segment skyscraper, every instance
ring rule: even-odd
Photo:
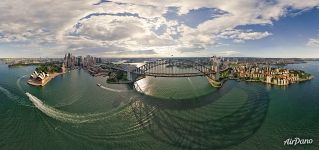
[[[71,68],[71,55],[72,57],[71,53],[67,53],[69,54],[66,54],[65,59],[65,64],[67,68]]]
[[[83,67],[83,57],[82,56],[78,56],[76,59],[76,65],[80,67]]]

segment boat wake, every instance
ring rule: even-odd
[[[0,91],[4,94],[11,100],[16,103],[20,105],[29,107],[33,107],[33,106],[27,103],[26,100],[25,100],[22,98],[21,98],[18,96],[12,93],[8,90],[0,86]]]
[[[60,108],[72,105],[79,100],[78,98],[70,102],[66,103],[59,103],[53,106],[55,108]]]
[[[21,92],[25,92],[24,91],[21,86],[20,82],[22,81],[20,80],[24,78],[28,75],[24,75],[20,77],[16,82],[17,87],[18,87]]]
[[[112,117],[117,115],[117,114],[121,113],[124,108],[126,108],[126,105],[125,105],[118,109],[114,111],[110,112],[103,113],[85,114],[81,114],[71,113],[59,110],[43,103],[41,100],[31,94],[27,92],[28,93],[24,93],[29,97],[29,100],[33,103],[35,107],[48,116],[57,120],[69,123],[90,123],[102,120],[105,120]],[[128,106],[130,103],[127,104],[127,105]]]
[[[100,87],[103,89],[114,92],[128,92],[128,90],[121,90],[109,88],[101,85]]]
[[[187,77],[188,81],[191,85],[192,87],[193,85],[193,83],[189,77],[188,78]]]

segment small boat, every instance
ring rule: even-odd
[[[97,84],[97,86],[101,86],[101,84]]]

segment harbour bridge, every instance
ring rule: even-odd
[[[202,64],[196,62],[192,60],[184,59],[163,59],[154,61],[147,63],[132,70],[126,70],[127,72],[127,76],[128,80],[134,82],[146,76],[163,77],[190,77],[201,76],[205,76],[214,81],[219,80],[219,69],[214,70]],[[214,68],[218,68],[220,67],[216,67]]]

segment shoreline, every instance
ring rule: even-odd
[[[267,81],[257,80],[250,79],[248,80],[244,80],[237,78],[229,78],[223,79],[223,80],[218,82],[218,81],[211,80],[210,78],[207,78],[210,85],[216,88],[219,88],[223,86],[223,83],[227,81],[228,80],[235,80],[239,81],[252,82],[259,82],[265,84],[273,85],[282,86],[288,86],[292,84],[299,83],[312,80],[314,77],[315,76],[311,76],[307,79],[300,79],[297,81],[290,83],[286,85],[283,85],[271,83],[265,82]]]
[[[133,82],[131,81],[123,81],[113,82],[107,81],[108,84],[129,84]]]
[[[248,82],[260,82],[266,84],[274,85],[281,86],[288,86],[292,84],[303,82],[312,80],[314,77],[315,76],[311,76],[307,79],[299,79],[298,81],[292,82],[288,84],[282,85],[273,83],[269,83],[265,81],[259,80],[252,80],[254,79],[244,80],[238,78],[233,80],[236,80]]]
[[[215,81],[207,77],[208,81],[210,85],[216,88],[218,88],[222,87],[223,84],[225,80],[220,81],[222,82]]]
[[[33,79],[30,79],[26,82],[29,84],[33,86],[41,86],[43,87],[53,79],[60,75],[64,74],[66,72],[61,72],[63,73],[55,73],[49,74],[50,76],[44,79],[44,81],[42,83]]]

